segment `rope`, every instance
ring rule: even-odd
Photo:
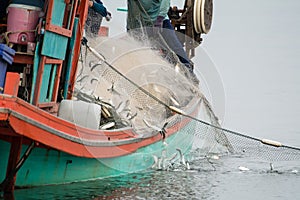
[[[209,109],[210,113],[212,113],[213,117],[217,123],[216,125],[207,122],[197,118],[189,115],[185,113],[181,110],[180,109],[173,106],[170,106],[165,103],[140,86],[130,79],[123,74],[112,65],[105,60],[104,60],[102,56],[91,47],[86,44],[87,48],[99,59],[102,61],[118,74],[123,78],[127,80],[128,81],[145,94],[147,95],[160,104],[164,106],[168,109],[180,115],[191,119],[200,123],[216,129],[228,133],[255,141],[260,142],[261,144],[274,147],[279,148],[279,147],[300,151],[300,148],[281,144],[281,143],[276,141],[265,139],[261,139],[247,135],[243,134],[239,132],[230,130],[225,128],[222,128],[218,122],[216,117],[207,99],[203,95],[199,93],[199,97],[204,100],[205,106]],[[227,147],[230,152],[233,152],[233,148],[227,138],[225,139],[227,140],[229,145]]]
[[[118,70],[113,66],[105,60],[104,60],[102,56],[91,47],[87,45],[86,45],[87,47],[95,56],[106,64],[113,70],[122,77],[126,80],[128,81],[137,88],[145,94],[149,96],[156,101],[162,105],[172,110],[169,106],[159,99],[153,95],[143,88],[141,87],[133,81],[124,75]]]

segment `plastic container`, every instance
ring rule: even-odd
[[[83,101],[67,100],[63,100],[60,104],[58,114],[59,117],[66,120],[81,126],[92,129],[97,130],[99,129],[101,117],[101,106],[96,104],[84,102]]]
[[[35,30],[37,26],[39,18],[39,15],[41,11],[41,8],[33,6],[30,6],[22,4],[10,4],[7,9],[8,13],[7,18],[7,31],[10,32],[9,36],[9,40],[11,43],[20,44],[26,44],[29,42],[34,42],[35,40],[35,32],[32,30]]]

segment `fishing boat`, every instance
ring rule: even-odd
[[[188,95],[182,100],[178,98],[180,94],[154,82],[144,84],[134,85],[140,81],[133,78],[142,76],[138,73],[152,73],[142,68],[130,67],[132,63],[139,54],[127,54],[110,62],[104,59],[97,64],[103,63],[114,72],[134,88],[133,94],[141,93],[160,105],[155,108],[155,112],[149,112],[145,107],[149,105],[150,100],[144,100],[144,106],[139,106],[139,99],[133,100],[122,98],[117,101],[112,100],[112,93],[117,93],[116,87],[125,85],[124,81],[112,81],[110,86],[98,84],[98,93],[89,93],[77,88],[76,84],[80,84],[79,66],[81,57],[83,32],[88,12],[88,0],[47,0],[42,4],[38,1],[14,0],[1,3],[1,19],[0,30],[1,36],[0,65],[0,172],[1,190],[5,192],[13,192],[16,187],[22,188],[46,185],[71,183],[115,176],[141,171],[148,169],[161,157],[169,157],[179,151],[186,155],[191,149],[193,144],[193,134],[189,134],[195,128],[195,122],[188,118],[182,117],[181,113],[195,117],[200,111],[199,107],[200,99],[192,95]],[[207,33],[211,25],[212,7],[212,1],[200,0],[186,0],[183,10],[176,7],[170,9],[170,17],[176,30],[192,38],[195,44],[190,42],[185,47],[190,57],[194,56],[196,43],[201,41],[201,34]],[[119,63],[125,63],[128,68],[113,68]],[[153,50],[144,47],[141,51],[150,55]],[[100,60],[103,55],[93,51],[94,57]],[[184,79],[185,75],[172,75],[168,72],[170,79],[179,76]],[[121,116],[120,112],[127,109],[125,118]],[[117,95],[122,97],[122,91]],[[131,106],[131,116],[128,110]],[[2,10],[6,10],[5,15]]]

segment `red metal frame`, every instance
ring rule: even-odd
[[[44,56],[41,56],[37,78],[35,96],[34,94],[33,104],[42,107],[47,107],[56,104],[59,87],[59,79],[61,75],[62,67],[62,61],[57,60],[48,58]],[[51,24],[52,14],[54,3],[53,1],[49,1],[48,10],[46,18],[46,30],[62,35],[69,37],[71,37],[73,26],[74,28],[74,22],[76,11],[79,18],[79,25],[77,31],[77,38],[82,38],[83,32],[84,27],[88,12],[88,0],[81,1],[78,7],[78,1],[74,2],[74,7],[71,14],[72,16],[70,23],[70,29],[67,29]],[[44,64],[60,64],[57,71],[54,89],[54,94],[52,98],[52,104],[47,103],[48,106],[44,103],[40,103],[38,102],[40,94],[40,89],[42,82],[42,77],[44,70]],[[70,81],[71,84],[69,88],[68,94],[69,94],[68,98],[71,98],[72,93],[74,89],[74,84],[76,76],[77,70],[78,59],[80,52],[81,40],[77,39],[75,44],[74,51],[74,56],[72,61],[72,65]]]
[[[52,17],[52,13],[54,5],[54,1],[49,1],[47,14],[46,19],[46,24],[45,29],[52,32],[62,35],[63,35],[67,37],[71,37],[72,35],[72,30],[74,25],[74,21],[76,12],[77,4],[78,6],[78,1],[75,1],[74,8],[72,9],[72,13],[66,13],[69,10],[65,9],[65,15],[67,18],[70,14],[71,16],[70,27],[68,28],[61,27],[53,24],[51,23]],[[66,1],[66,4],[68,5],[70,2],[71,1]],[[66,5],[66,9],[67,7]]]
[[[56,25],[51,24],[47,24],[49,25],[46,25],[46,30],[62,35],[67,37],[71,37],[72,33],[72,31],[61,27]]]
[[[37,106],[42,108],[47,107],[52,107],[57,104],[56,103],[59,91],[59,86],[62,68],[63,62],[63,60],[61,60],[49,58],[45,56],[41,56],[37,78],[36,85],[36,91],[35,89],[33,104]],[[54,88],[53,93],[51,98],[51,102],[43,103],[41,103],[39,102],[40,92],[42,84],[42,79],[44,71],[45,64],[56,64],[57,66],[56,74],[54,84]]]
[[[69,30],[73,30],[74,25],[74,21],[76,13],[76,10],[78,5],[78,1],[75,0],[75,3],[73,7],[72,13],[68,13],[71,14],[71,18],[72,20],[70,22]],[[70,0],[68,0],[68,4],[70,4]],[[67,3],[67,0],[66,1]]]
[[[56,104],[59,87],[59,82],[61,74],[63,62],[62,60],[50,59],[45,56],[41,56],[37,78],[36,85],[36,89],[33,101],[33,104],[42,107],[48,107],[53,106]],[[84,24],[87,17],[88,7],[88,1],[86,0],[81,1],[78,7],[78,1],[75,1],[74,6],[71,13],[65,13],[66,18],[71,15],[70,27],[68,29],[55,25],[51,23],[52,17],[52,13],[54,5],[54,1],[49,1],[47,14],[46,19],[46,24],[45,29],[52,32],[68,37],[72,37],[72,30],[74,26],[74,23],[76,12],[78,13],[80,19],[79,24],[77,31],[77,37],[82,38]],[[50,103],[39,103],[40,89],[42,84],[42,80],[44,69],[44,64],[58,64],[58,68],[56,76],[53,95]],[[81,40],[77,40],[75,45],[74,56],[72,62],[71,79],[71,83],[74,83],[75,77],[77,70],[77,66],[80,48]],[[73,91],[74,85],[72,84],[69,89]],[[68,5],[70,2],[65,1]]]
[[[6,177],[10,177],[17,165],[18,161],[19,161],[22,147],[22,141],[23,137],[13,137],[11,143],[11,145],[9,157],[7,168]],[[12,179],[7,182],[9,183],[5,185],[4,191],[12,191],[14,190],[14,186],[16,179],[16,174],[14,174]]]
[[[15,54],[14,59],[14,63],[23,64],[33,64],[33,55],[19,54]]]
[[[33,105],[37,105],[39,102],[40,92],[42,84],[42,78],[44,71],[44,66],[45,68],[44,64],[46,59],[46,56],[41,56],[38,72],[36,82],[35,93],[34,91]]]
[[[4,94],[15,96],[19,95],[18,94],[19,85],[20,81],[20,74],[18,73],[11,72],[7,72],[6,77],[4,90]]]
[[[80,54],[81,42],[82,41],[77,39],[74,48],[74,56],[72,62],[72,69],[70,75],[70,84],[68,90],[68,98],[69,100],[72,96],[74,89],[74,84],[76,79],[77,67],[79,56]],[[83,36],[84,27],[86,19],[87,19],[88,11],[88,0],[85,0],[81,1],[79,6],[78,9],[79,23],[77,31],[77,38],[82,38]]]

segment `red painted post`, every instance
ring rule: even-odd
[[[79,7],[78,6],[79,22],[77,32],[77,37],[74,49],[74,56],[72,62],[72,69],[70,75],[70,84],[68,90],[68,99],[70,99],[74,90],[74,84],[76,79],[77,67],[80,52],[81,44],[81,39],[83,35],[84,30],[85,22],[87,18],[88,12],[88,0],[83,0],[82,2],[81,0]]]
[[[6,77],[6,79],[4,89],[4,94],[12,95],[13,96],[17,96],[18,94],[19,85],[20,79],[20,75],[19,73],[7,72]]]
[[[4,192],[7,193],[12,193],[14,190],[14,188],[16,180],[16,174],[14,174],[12,179],[10,179],[11,174],[15,169],[20,158],[21,151],[22,147],[22,143],[23,139],[22,137],[12,137],[9,159],[7,169],[6,177],[10,178],[9,179],[7,183],[4,187]]]

